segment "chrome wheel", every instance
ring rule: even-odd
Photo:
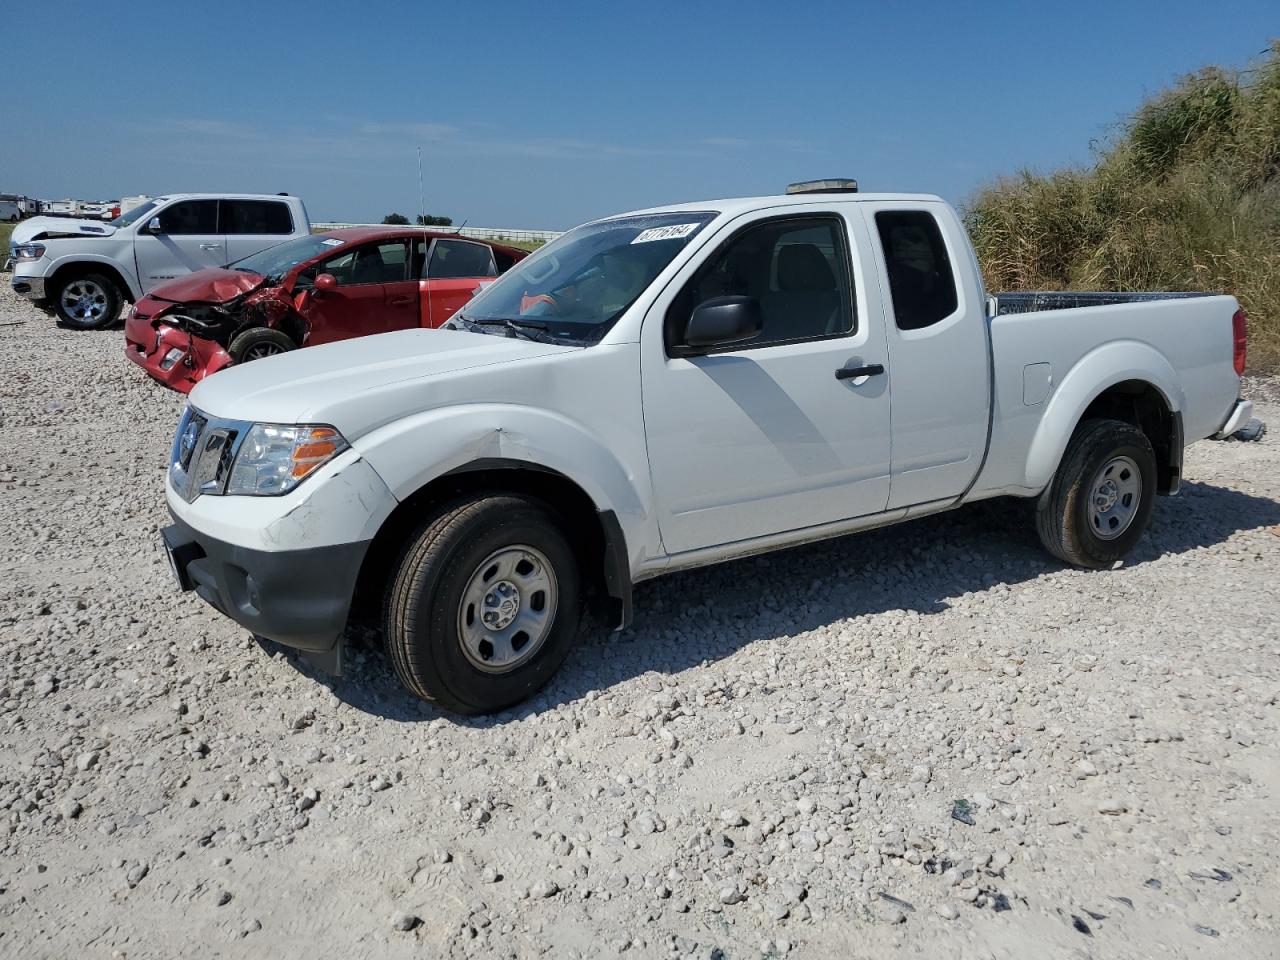
[[[100,284],[91,280],[80,279],[69,282],[62,290],[60,299],[62,307],[69,317],[79,322],[94,323],[105,319],[110,299],[107,291]]]
[[[1088,515],[1090,526],[1096,536],[1104,540],[1112,540],[1123,534],[1133,521],[1142,497],[1142,474],[1136,462],[1129,457],[1121,456],[1108,461],[1096,474],[1090,486]]]
[[[464,654],[472,665],[485,673],[506,673],[519,667],[534,655],[549,635],[555,616],[558,599],[557,578],[544,553],[526,545],[513,545],[494,552],[475,568],[463,592],[458,618],[459,637]]]

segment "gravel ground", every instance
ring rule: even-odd
[[[1274,434],[1259,443],[1201,443],[1190,449],[1183,495],[1161,503],[1133,561],[1109,572],[1076,572],[1045,559],[1021,504],[990,503],[891,529],[649,583],[639,588],[634,629],[589,634],[551,687],[520,711],[475,721],[440,714],[401,693],[379,651],[359,651],[346,680],[328,681],[174,589],[157,543],[166,455],[181,403],[123,360],[121,332],[63,332],[4,290],[0,309],[0,955],[17,957],[422,956],[852,957],[904,952],[952,957],[1275,957],[1280,917],[1280,747],[1276,738],[1280,689],[1280,454]],[[1275,385],[1257,381],[1260,415],[1280,423]]]

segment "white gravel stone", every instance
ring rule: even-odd
[[[529,702],[494,718],[452,718],[402,693],[374,635],[352,627],[343,678],[328,679],[173,587],[157,532],[168,520],[163,477],[183,397],[154,386],[123,355],[122,331],[70,332],[14,298],[0,275],[0,828],[6,952],[17,956],[176,955],[243,936],[308,956],[594,956],[626,944],[625,958],[707,956],[848,957],[853,929],[859,955],[1068,956],[1095,948],[1116,956],[1148,956],[1155,933],[1169,956],[1201,956],[1212,930],[1242,960],[1274,951],[1273,889],[1280,870],[1276,784],[1260,772],[1280,768],[1280,596],[1268,586],[1280,582],[1280,443],[1197,443],[1187,449],[1182,494],[1156,501],[1153,523],[1130,560],[1109,571],[1076,571],[1046,559],[1017,504],[996,500],[904,525],[642,583],[629,629],[586,628],[561,672]],[[1280,423],[1277,382],[1250,380],[1261,418]],[[939,941],[941,918],[962,918],[965,943]],[[1091,941],[1070,925],[1073,912],[1094,929]],[[962,799],[975,824],[951,818]]]

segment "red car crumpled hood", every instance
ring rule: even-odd
[[[255,289],[264,283],[265,278],[257,273],[219,268],[212,268],[199,271],[170,281],[154,289],[150,295],[157,298],[182,303],[202,302],[211,303],[222,303]]]

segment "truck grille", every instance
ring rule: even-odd
[[[218,495],[224,492],[238,446],[251,425],[244,422],[212,418],[189,406],[184,413],[178,427],[171,455],[169,474],[169,481],[175,492],[190,503],[203,494]]]

